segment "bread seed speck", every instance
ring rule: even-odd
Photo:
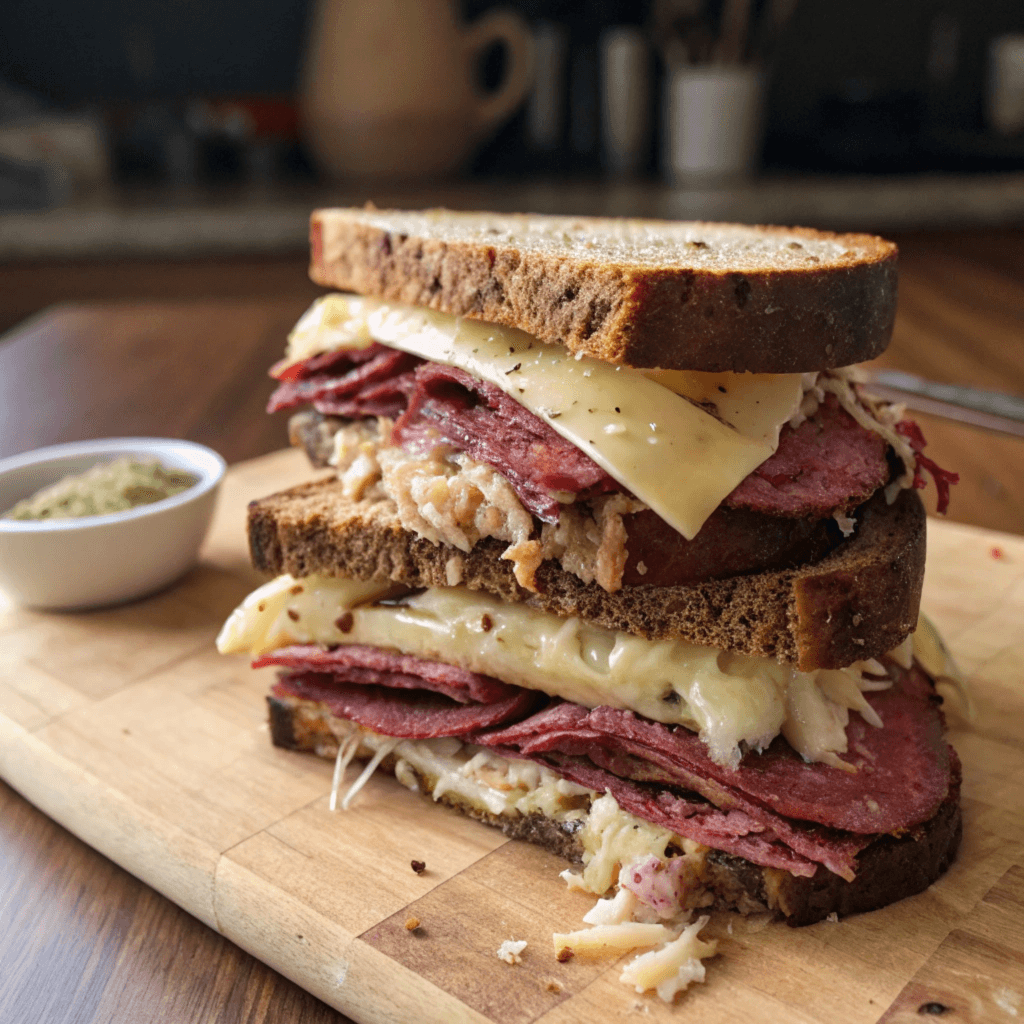
[[[287,609],[287,614],[290,620],[294,621],[298,621],[300,616],[298,612],[293,609]]]

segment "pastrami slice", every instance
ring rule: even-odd
[[[855,856],[869,840],[861,836],[835,832],[812,823],[789,820],[736,788],[731,788],[673,760],[660,751],[622,735],[588,727],[605,708],[592,712],[573,704],[562,704],[542,711],[526,721],[491,734],[474,737],[474,741],[488,746],[508,743],[513,755],[532,757],[554,767],[560,763],[588,764],[612,777],[648,789],[659,797],[692,793],[691,804],[706,814],[717,812],[719,830],[727,821],[732,832],[761,832],[809,862],[820,863],[849,880],[855,876]],[[704,822],[676,821],[676,832],[732,853],[735,849],[711,840]],[[633,717],[629,712],[616,712],[612,715]]]
[[[314,644],[287,646],[264,654],[253,662],[253,669],[275,665],[293,670],[331,674],[342,682],[402,689],[428,690],[443,694],[460,703],[490,703],[508,699],[518,693],[519,689],[496,679],[442,662],[428,660],[373,646],[352,644],[328,649]]]
[[[730,820],[731,814],[701,801],[696,801],[622,778],[603,770],[582,758],[568,758],[557,756],[534,758],[568,780],[599,792],[610,792],[621,808],[644,820],[714,848],[743,857],[762,866],[778,868],[799,876],[810,877],[816,873],[818,864],[804,857],[776,839],[770,831],[738,828]]]
[[[491,727],[528,715],[538,700],[537,693],[518,689],[512,697],[488,704],[460,704],[439,693],[341,683],[319,673],[295,673],[281,678],[271,690],[277,697],[292,697],[324,704],[335,716],[353,721],[383,735],[407,739],[428,739],[444,737],[461,737],[470,732]]]
[[[784,427],[775,453],[745,478],[723,501],[725,506],[794,517],[825,517],[863,502],[889,480],[890,469],[887,459],[888,443],[878,434],[864,428],[840,406],[834,394],[828,394],[813,416],[796,428]]]
[[[329,371],[313,371],[303,377],[298,370],[293,377],[282,381],[269,400],[267,411],[274,412],[310,403],[322,413],[352,416],[399,415],[407,403],[406,390],[412,386],[412,371],[421,362],[418,358],[382,345],[375,345],[370,348],[371,356],[366,358],[367,349],[360,351],[358,360],[349,359],[347,363],[332,363]]]
[[[858,768],[854,774],[824,764],[805,765],[786,743],[777,739],[765,753],[747,756],[736,774],[744,773],[743,790],[788,817],[809,819],[858,833],[899,832],[930,819],[948,795],[951,775],[950,748],[943,736],[943,720],[932,683],[917,666],[909,671],[899,670],[899,678],[891,689],[870,694],[867,698],[883,722],[883,728],[875,728],[853,713],[847,730],[848,752],[842,759]]]
[[[416,369],[416,386],[405,413],[395,425],[392,442],[414,453],[436,446],[440,440],[501,472],[509,481],[526,509],[544,521],[555,522],[559,519],[559,502],[553,495],[558,492],[589,496],[622,488],[588,456],[533,413],[496,386],[456,368],[429,362]]]
[[[942,718],[932,699],[934,692],[928,678],[916,668],[908,672],[892,668],[899,675],[892,688],[867,698],[885,723],[879,730],[853,714],[847,732],[850,752],[843,758],[857,770],[852,773],[826,764],[806,764],[782,738],[777,739],[765,753],[749,753],[735,770],[712,762],[704,743],[694,733],[640,718],[630,712],[604,707],[590,711],[573,704],[558,705],[492,735],[474,738],[477,743],[515,748],[527,757],[557,751],[579,755],[601,749],[601,756],[628,755],[642,765],[649,778],[691,789],[721,807],[758,807],[779,816],[861,834],[900,832],[930,818],[947,795],[949,784],[949,749],[942,736]]]

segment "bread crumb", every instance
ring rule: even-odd
[[[833,911],[827,916],[826,920],[831,923],[838,923],[839,919],[837,912]]]
[[[420,928],[421,924],[418,918],[411,916],[405,921],[405,929],[408,931],[414,931]]]
[[[418,875],[424,874],[426,870],[426,866],[425,862],[419,860],[413,859],[410,864],[412,870]]]
[[[642,560],[637,562],[636,569],[639,575],[644,576],[648,572],[648,568]]]
[[[501,960],[510,965],[515,965],[522,962],[521,954],[527,945],[527,940],[521,940],[517,941],[513,939],[504,941],[498,949],[496,954]]]
[[[574,951],[569,947],[563,947],[557,953],[556,958],[560,963],[564,963],[572,959],[574,955]]]
[[[544,986],[547,991],[557,994],[563,992],[563,987],[561,983],[555,979],[547,979]]]

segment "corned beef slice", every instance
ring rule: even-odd
[[[794,430],[787,425],[781,432],[777,451],[744,479],[722,504],[735,508],[744,508],[781,515],[805,517],[825,517],[863,502],[888,481],[890,471],[887,459],[888,444],[881,436],[860,426],[839,404],[834,394],[829,393],[815,414]]]
[[[492,703],[513,697],[520,692],[518,688],[489,677],[441,662],[427,660],[372,646],[351,644],[328,649],[312,644],[291,646],[274,650],[253,661],[253,669],[273,665],[293,670],[330,674],[345,682],[393,688],[427,690],[440,693],[460,703]]]
[[[459,369],[428,362],[416,369],[416,388],[410,398],[409,407],[396,424],[392,441],[413,453],[428,451],[442,441],[499,471],[508,479],[525,507],[543,521],[557,522],[560,507],[552,492],[569,492],[584,497],[620,489],[619,485],[587,455],[495,385],[482,381]]]
[[[878,730],[853,713],[847,731],[850,752],[843,758],[858,769],[854,773],[820,763],[806,764],[780,736],[764,753],[748,753],[736,770],[723,767],[708,758],[706,747],[695,734],[681,727],[671,728],[627,712],[603,707],[589,711],[572,704],[558,704],[499,732],[473,737],[475,743],[515,749],[528,757],[553,752],[602,759],[617,773],[641,770],[641,781],[655,781],[697,792],[720,807],[741,809],[754,816],[762,811],[860,834],[873,834],[903,830],[931,818],[947,794],[950,776],[949,749],[942,736],[942,716],[930,699],[933,692],[928,678],[916,668],[906,672],[893,668],[900,676],[891,689],[870,694],[869,699],[885,725]]]
[[[298,362],[292,362],[286,359],[280,361],[272,366],[269,372],[270,377],[283,382],[307,380],[318,375],[338,375],[374,358],[388,347],[374,343],[362,349],[340,349],[321,353]]]
[[[412,372],[422,361],[416,357],[375,343],[365,349],[327,353],[288,367],[273,368],[271,373],[283,381],[270,398],[267,411],[274,412],[311,403],[320,413],[355,418],[370,416],[398,416],[406,406],[408,393],[414,383]]]
[[[660,751],[632,743],[626,738],[588,727],[592,713],[574,704],[557,704],[530,719],[489,736],[473,737],[473,741],[497,747],[509,757],[526,754],[561,773],[566,764],[578,766],[582,760],[614,778],[632,784],[623,791],[630,800],[647,785],[648,800],[672,796],[673,789],[691,795],[686,802],[690,807],[706,807],[743,824],[742,834],[763,833],[762,839],[781,842],[802,860],[824,864],[835,873],[850,879],[854,875],[854,857],[870,840],[862,836],[838,833],[814,824],[791,820],[751,798],[740,789],[722,785],[708,775],[672,765],[666,771],[664,755]],[[705,841],[694,830],[696,824],[707,837],[707,822],[689,820],[691,811],[679,818],[680,805],[670,800],[667,808],[662,801],[662,813],[672,810],[672,830],[701,842]],[[532,742],[516,740],[532,726],[544,732]],[[604,708],[596,710],[624,718],[636,720],[632,714]],[[680,728],[674,733],[662,726],[671,739],[687,730]],[[706,749],[693,734],[687,734],[701,751]],[[710,845],[733,852],[732,848],[713,841]],[[823,765],[803,766],[806,771],[820,769]],[[723,834],[737,834],[732,827]],[[642,724],[655,725],[640,718]]]
[[[750,821],[740,812],[723,811],[704,801],[690,798],[656,787],[621,778],[598,767],[585,758],[552,755],[534,759],[551,768],[568,780],[599,792],[610,792],[622,808],[642,819],[718,850],[737,855],[763,866],[779,868],[801,876],[813,876],[818,865],[777,840],[771,830]]]
[[[699,737],[680,726],[671,728],[624,711],[604,707],[591,710],[560,700],[536,712],[541,696],[452,666],[361,645],[344,645],[329,651],[310,645],[282,649],[255,661],[255,668],[273,664],[300,670],[281,677],[273,692],[326,704],[333,713],[385,735],[414,739],[454,736],[492,748],[504,756],[535,759],[568,779],[615,796],[621,806],[644,819],[756,863],[810,876],[818,863],[844,878],[854,878],[856,855],[879,833],[900,832],[931,817],[948,793],[951,754],[942,737],[942,720],[929,679],[917,669],[899,673],[894,687],[869,697],[886,726],[874,729],[854,713],[847,731],[850,751],[844,759],[858,768],[854,774],[823,764],[806,764],[780,737],[763,753],[748,753],[735,770],[713,763]]]
[[[538,696],[535,692],[513,688],[513,696],[492,703],[459,704],[441,693],[390,688],[341,682],[335,677],[313,672],[299,672],[282,676],[272,689],[278,697],[292,696],[326,705],[335,716],[354,721],[383,735],[412,739],[426,739],[462,735],[522,718],[536,707]]]
[[[323,414],[355,418],[380,415],[398,418],[392,440],[412,452],[427,450],[442,442],[496,468],[507,477],[526,508],[543,521],[556,522],[561,508],[551,492],[570,492],[584,498],[621,489],[619,485],[583,452],[499,388],[452,367],[430,364],[375,343],[366,349],[325,353],[296,364],[276,366],[271,372],[283,382],[270,399],[269,412],[310,403]],[[728,507],[790,517],[827,517],[861,503],[888,480],[887,444],[880,436],[858,425],[829,393],[817,413],[795,430],[783,426],[777,451],[741,483],[722,503]]]

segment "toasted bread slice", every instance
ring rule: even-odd
[[[831,233],[805,229],[688,222],[456,212],[445,210],[415,212],[325,208],[311,214],[311,278],[319,284],[520,328],[544,340],[605,361],[635,366],[708,371],[803,372],[848,365],[878,356],[890,341],[897,299],[897,247],[872,235]]]
[[[528,592],[516,583],[511,563],[500,558],[505,542],[485,538],[468,553],[418,537],[402,528],[392,502],[346,500],[336,479],[327,478],[252,502],[249,507],[249,539],[253,566],[265,572],[391,580],[416,588],[450,585],[452,564],[458,565],[463,585],[491,592],[503,600],[527,602],[562,616],[573,616],[650,639],[675,638],[796,664],[801,670],[843,667],[859,659],[877,657],[899,645],[916,626],[925,560],[925,513],[916,492],[903,490],[890,507],[881,492],[857,511],[857,532],[822,559],[790,569],[767,571],[684,586],[627,586],[612,594],[545,561],[537,573],[539,593]]]
[[[873,910],[920,892],[941,876],[953,861],[961,838],[962,824],[959,802],[960,768],[955,756],[949,793],[933,817],[900,836],[880,835],[857,856],[856,877],[851,883],[821,867],[810,879],[754,864],[742,858],[714,850],[708,852],[700,880],[717,905],[748,914],[769,910],[785,917],[789,925],[809,925],[834,913],[841,916]],[[577,837],[583,825],[582,819],[560,822],[540,814],[496,814],[466,801],[453,791],[445,791],[439,801],[502,830],[508,837],[532,842],[573,863],[581,862],[582,848]],[[337,732],[331,728],[332,713],[323,705],[288,697],[268,696],[271,736],[276,746],[310,752],[333,759],[337,752]],[[417,773],[419,790],[429,798],[438,780]],[[383,771],[393,772],[397,759],[391,754],[380,764]]]

